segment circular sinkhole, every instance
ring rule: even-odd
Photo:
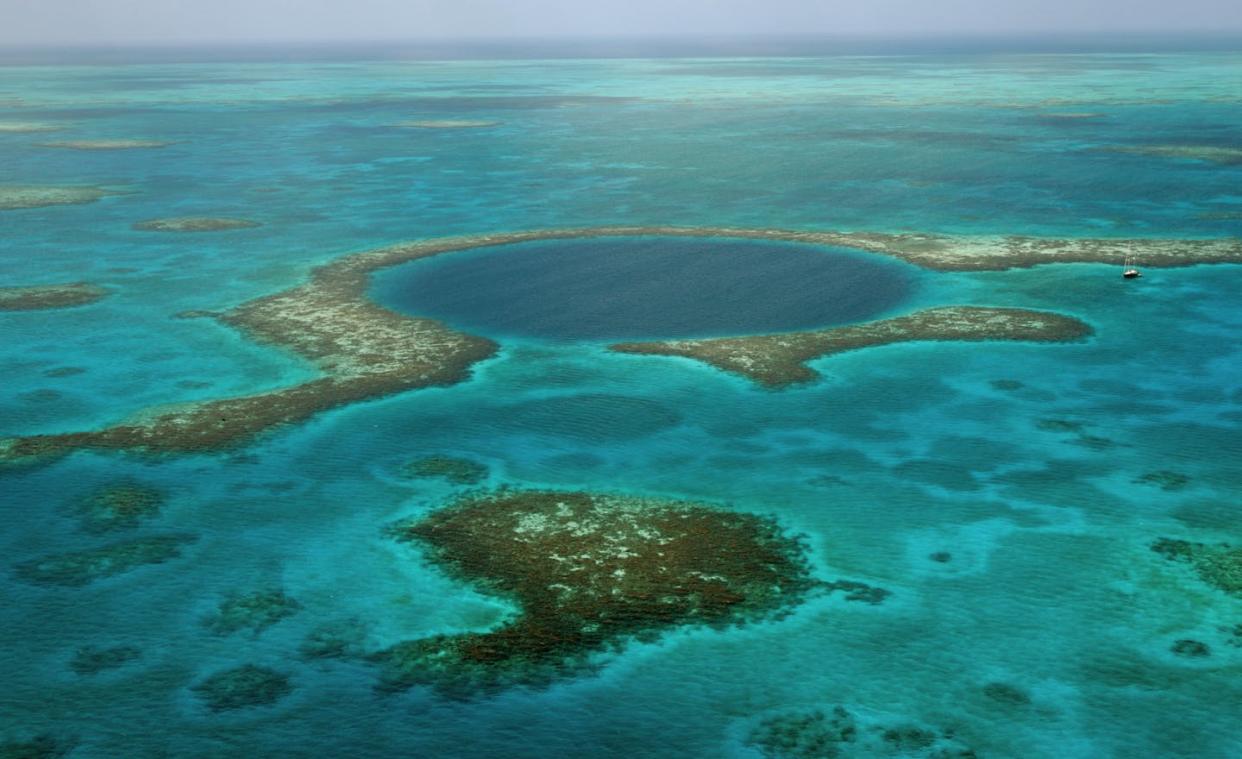
[[[911,294],[915,269],[907,264],[852,250],[806,244],[719,238],[611,237],[541,241],[484,247],[417,260],[375,273],[370,295],[380,304],[406,314],[434,318],[475,335],[532,337],[555,340],[601,340],[700,337],[794,331],[868,320],[900,304]]]

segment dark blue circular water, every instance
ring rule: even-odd
[[[371,294],[381,304],[402,312],[435,318],[466,331],[494,336],[515,335],[557,339],[613,339],[690,337],[787,331],[854,322],[875,316],[900,304],[911,293],[913,267],[863,253],[813,245],[732,239],[651,237],[647,238],[586,238],[505,245],[447,254],[377,272]]]

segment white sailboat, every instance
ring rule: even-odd
[[[1134,279],[1142,276],[1141,272],[1137,267],[1135,260],[1136,257],[1132,251],[1127,251],[1125,258],[1123,273],[1123,278],[1128,279]]]

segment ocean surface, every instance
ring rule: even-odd
[[[267,756],[574,757],[1242,757],[1242,599],[1151,549],[1157,539],[1242,545],[1242,266],[1148,269],[1137,283],[1121,280],[1121,261],[972,273],[937,272],[858,252],[790,245],[638,238],[482,249],[384,271],[372,289],[381,302],[496,339],[502,348],[461,383],[340,407],[226,453],[158,456],[82,451],[41,465],[0,469],[0,756],[38,738],[75,758]],[[94,429],[152,407],[278,388],[316,376],[311,364],[206,319],[174,319],[183,310],[221,310],[301,283],[313,267],[349,253],[430,237],[563,227],[659,225],[1070,237],[1214,237],[1242,235],[1242,57],[1242,53],[942,54],[802,57],[144,63],[0,67],[0,122],[42,123],[59,132],[0,131],[0,185],[99,186],[113,192],[95,203],[0,210],[0,285],[95,282],[111,294],[87,307],[0,314],[0,437]],[[462,700],[425,688],[383,694],[370,663],[299,656],[305,638],[328,623],[354,623],[370,650],[429,635],[488,629],[514,614],[511,604],[452,578],[384,528],[447,503],[461,488],[446,480],[402,477],[405,463],[424,456],[456,456],[486,465],[485,487],[508,485],[686,499],[773,517],[806,541],[816,577],[864,582],[891,592],[878,604],[814,595],[785,618],[731,629],[684,627],[605,656],[596,673]],[[815,360],[819,381],[775,392],[691,360],[608,353],[608,339],[749,333],[849,323],[955,303],[1045,309],[1076,316],[1096,330],[1080,344],[906,343]],[[18,565],[135,536],[194,535],[179,557],[72,587],[29,582]],[[195,688],[214,674],[249,663],[287,675],[289,688],[271,703],[213,712]],[[105,535],[83,524],[80,504],[121,482],[164,494],[159,514]],[[282,590],[298,607],[272,623],[230,632],[210,623],[233,593]],[[859,739],[769,741],[774,726],[842,707],[858,725]],[[135,222],[181,216],[240,217],[261,227],[200,233],[137,231]],[[110,139],[166,140],[164,148],[75,151],[42,142]],[[73,665],[88,646],[133,654],[93,674]],[[1223,148],[1195,159],[1151,147]]]

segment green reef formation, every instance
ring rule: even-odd
[[[984,685],[982,689],[983,694],[996,703],[1012,707],[1022,707],[1031,704],[1031,698],[1027,692],[1010,684],[1002,682],[991,682]]]
[[[401,470],[404,475],[411,478],[422,479],[436,478],[443,479],[454,485],[474,485],[483,481],[488,476],[488,467],[482,463],[463,458],[437,455],[420,458],[407,463]]]
[[[118,668],[141,657],[141,652],[137,647],[120,645],[109,647],[86,646],[78,649],[69,663],[70,669],[80,676],[91,676],[101,672]]]
[[[99,489],[89,494],[73,507],[84,531],[95,533],[137,528],[142,522],[158,515],[167,498],[162,491],[134,482],[125,481],[113,484]]]
[[[150,149],[166,147],[175,143],[155,140],[131,139],[96,139],[92,140],[71,140],[42,143],[42,147],[89,151],[129,150],[136,149]]]
[[[237,446],[274,427],[299,422],[330,408],[424,387],[450,385],[468,378],[472,365],[494,355],[499,347],[491,340],[456,331],[435,320],[402,315],[376,305],[366,297],[370,274],[379,269],[457,251],[536,241],[620,236],[721,237],[848,247],[901,259],[916,265],[939,270],[1001,270],[1047,263],[1088,262],[1118,263],[1128,251],[1139,255],[1145,267],[1242,262],[1242,239],[1077,239],[752,229],[618,226],[527,231],[431,239],[348,255],[313,270],[307,283],[244,303],[224,313],[194,312],[231,325],[256,341],[289,351],[315,364],[322,376],[301,384],[252,395],[206,400],[136,412],[131,418],[100,430],[0,439],[0,462],[55,456],[80,448],[143,450],[152,453],[214,451]],[[902,339],[1074,339],[1090,332],[1082,322],[1053,314],[1019,310],[951,307],[878,323],[877,332],[900,332],[903,324],[911,334],[862,340],[856,347]],[[812,378],[814,373],[796,363],[781,336],[769,336],[766,344],[788,363],[763,381],[778,384]],[[787,342],[815,356],[827,334],[830,349],[842,331],[793,333]],[[739,346],[761,347],[753,338],[739,338]],[[7,194],[0,187],[0,208]],[[937,321],[944,336],[935,336]]]
[[[843,594],[844,600],[854,602],[861,602],[873,605],[877,605],[883,602],[891,593],[888,589],[872,586],[862,582],[846,580],[837,580],[822,584],[823,589],[830,593],[839,591]]]
[[[1067,342],[1081,339],[1091,334],[1091,328],[1080,320],[1053,313],[1007,308],[947,307],[924,310],[910,315],[856,325],[813,331],[742,337],[620,343],[610,346],[613,351],[636,354],[681,356],[699,360],[726,371],[741,375],[766,387],[778,388],[813,380],[820,375],[804,363],[826,355],[873,346],[912,341],[944,341],[1020,340],[1047,342]]]
[[[217,611],[204,620],[204,625],[212,632],[218,635],[227,635],[248,629],[256,637],[269,627],[297,613],[302,608],[300,603],[288,596],[281,590],[262,590],[248,593],[231,595],[219,604]]]
[[[381,667],[381,689],[398,690],[422,683],[462,696],[517,685],[537,686],[588,667],[590,656],[622,649],[631,638],[653,639],[665,630],[682,625],[730,626],[781,616],[816,586],[801,542],[784,534],[774,520],[696,503],[592,493],[502,490],[468,495],[424,517],[392,527],[390,533],[396,540],[418,542],[433,560],[454,577],[515,602],[521,613],[496,629],[406,641],[370,656]]]
[[[293,692],[288,676],[270,668],[248,664],[214,674],[191,688],[212,712],[218,712],[273,704]]]
[[[353,618],[331,621],[318,626],[310,631],[300,645],[298,650],[301,657],[308,660],[323,659],[360,659],[367,653],[368,627],[364,622]]]
[[[1158,488],[1165,491],[1177,491],[1186,487],[1190,481],[1189,476],[1178,472],[1167,470],[1161,470],[1145,473],[1132,481],[1136,484],[1143,484]]]
[[[223,231],[256,228],[262,225],[258,222],[245,219],[217,217],[175,217],[149,220],[133,224],[133,229],[140,231],[173,232],[200,232]]]
[[[1208,162],[1226,165],[1242,165],[1242,147],[1234,147],[1203,145],[1145,145],[1143,146],[1122,146],[1111,148],[1112,151],[1143,155]]]
[[[1231,546],[1227,544],[1210,545],[1175,539],[1161,538],[1152,544],[1151,549],[1168,560],[1191,565],[1202,581],[1231,595],[1242,598],[1242,546]]]
[[[746,742],[770,759],[834,759],[838,757],[919,757],[925,759],[975,759],[976,752],[955,738],[952,730],[936,730],[913,724],[888,725],[864,720],[839,704],[829,711],[815,710],[771,716],[761,721],[750,733]]]
[[[1172,653],[1179,656],[1189,658],[1205,658],[1211,655],[1210,647],[1203,642],[1191,639],[1181,639],[1174,642],[1170,648]]]
[[[49,285],[0,287],[0,311],[40,310],[70,307],[94,303],[107,295],[108,291],[101,287],[87,283],[73,283]]]
[[[101,188],[93,187],[10,185],[0,185],[0,210],[26,209],[60,205],[67,205],[91,203],[112,194]]]
[[[8,741],[0,743],[0,759],[57,759],[68,756],[73,747],[72,744],[58,740],[53,736],[44,734],[24,741]]]
[[[395,126],[407,128],[428,129],[474,129],[498,126],[501,122],[482,120],[450,119],[442,119],[440,120],[415,120],[400,122]]]
[[[94,549],[57,554],[21,563],[14,568],[17,578],[35,584],[80,587],[101,579],[133,570],[144,565],[163,563],[180,556],[183,547],[196,539],[185,535],[164,535],[117,542]]]

